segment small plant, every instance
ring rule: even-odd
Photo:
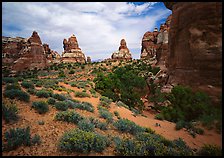
[[[67,111],[69,110],[66,111],[58,112],[55,117],[56,120],[61,121],[70,122],[76,124],[81,120],[84,118],[81,116],[81,115],[74,111]]]
[[[30,100],[30,95],[25,92],[21,90],[16,89],[13,89],[9,90],[5,90],[4,95],[6,97],[11,99],[15,99],[16,98],[22,101],[29,102]]]
[[[58,94],[53,94],[52,97],[60,101],[63,101],[67,99],[64,95]]]
[[[109,147],[109,141],[107,137],[91,132],[84,131],[79,129],[74,129],[74,130],[67,132],[61,137],[59,144],[59,149],[63,151],[73,152],[88,153],[92,151],[98,152],[102,152],[108,145]]]
[[[29,88],[33,89],[34,87],[34,86],[33,82],[23,81],[21,84],[21,86],[28,89]]]
[[[7,84],[5,90],[9,90],[16,89],[21,90],[21,88],[19,84],[17,83],[9,83],[11,84]]]
[[[3,83],[15,83],[19,81],[15,78],[11,77],[3,77],[2,80]]]
[[[37,144],[40,145],[41,143],[41,139],[39,135],[37,134],[35,134],[33,138],[31,140],[31,144],[33,145]]]
[[[87,119],[84,119],[78,122],[78,128],[85,131],[93,131],[95,126],[93,125],[95,124],[91,123],[92,122]]]
[[[129,109],[129,108],[126,104],[121,101],[117,101],[119,102],[116,102],[116,105],[124,107],[127,109]]]
[[[49,108],[47,103],[43,101],[38,101],[40,102],[33,102],[32,104],[32,108],[33,108],[38,111],[39,114],[43,114],[49,111]]]
[[[45,90],[41,90],[36,92],[36,96],[38,96],[40,98],[47,98],[51,96],[53,94],[49,91]]]
[[[103,108],[100,108],[98,109],[100,117],[106,119],[109,123],[113,122],[113,117],[112,113],[110,113],[107,109]]]
[[[109,128],[107,126],[108,124],[104,122],[99,122],[101,121],[97,122],[97,125],[96,123],[95,127],[100,129],[103,130],[107,130]]]
[[[90,95],[84,92],[75,92],[75,97],[82,97],[80,98],[85,97],[90,97]]]
[[[15,103],[9,101],[7,102],[2,102],[2,115],[3,119],[7,122],[6,123],[14,122],[18,120],[19,118],[18,113],[18,109]]]
[[[44,125],[46,123],[42,120],[40,121],[38,121],[39,126],[40,125]]]
[[[9,131],[5,132],[4,135],[5,139],[7,143],[2,145],[4,146],[3,147],[4,151],[9,151],[14,150],[20,146],[23,145],[28,146],[32,145],[31,144],[30,127],[26,127],[28,128],[23,128],[9,129]]]
[[[120,113],[119,115],[118,111],[114,111],[114,115],[118,117],[120,117]]]
[[[100,106],[104,107],[109,108],[112,101],[112,100],[104,96],[102,96],[101,95],[100,100],[99,106]]]
[[[48,97],[47,103],[51,105],[54,105],[56,101],[55,99],[50,97],[49,99]]]
[[[57,110],[66,111],[67,110],[69,106],[68,107],[68,102],[64,101],[59,101],[55,103],[55,107]]]
[[[127,119],[120,119],[114,123],[114,126],[119,130],[122,132],[128,132],[135,135],[136,134],[140,132],[144,132],[145,130],[146,129],[137,125],[133,122]]]
[[[185,122],[182,120],[181,120],[177,122],[175,128],[177,130],[179,130],[185,127]]]
[[[75,72],[72,68],[69,72],[69,74],[74,74]]]
[[[84,102],[80,103],[75,103],[74,106],[76,108],[83,109],[81,110],[86,110],[90,112],[94,112],[94,108],[92,104],[87,102]]]
[[[215,145],[205,144],[197,153],[198,156],[222,156],[222,149],[219,147]]]
[[[36,95],[37,91],[33,88],[29,88],[28,87],[27,92],[33,95]]]

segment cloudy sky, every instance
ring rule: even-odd
[[[69,38],[73,33],[77,38],[79,46],[85,54],[86,56],[90,56],[92,60],[109,58],[114,51],[118,50],[122,37],[126,40],[128,47],[132,53],[133,58],[138,59],[140,56],[142,38],[145,32],[149,31],[153,31],[156,26],[159,30],[160,24],[164,23],[166,19],[172,12],[166,8],[162,2],[147,2],[146,3],[140,2],[87,2],[2,2],[2,32],[3,36],[18,37],[16,36],[27,38],[31,36],[33,31],[37,31],[43,43],[48,43],[51,49],[56,50],[60,55],[63,50],[63,38]]]

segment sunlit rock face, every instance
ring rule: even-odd
[[[222,92],[221,88],[222,84],[222,2],[210,2],[206,3],[198,2],[163,2],[167,8],[172,10],[172,19],[170,24],[169,37],[168,41],[169,45],[168,64],[169,78],[168,83],[173,84],[181,84],[190,86],[196,90],[201,90],[205,91],[211,95],[215,101],[220,96]]]
[[[84,54],[79,47],[77,40],[74,34],[68,39],[69,40],[65,39],[63,40],[64,52],[62,54],[62,61],[65,62],[71,62],[86,63],[86,59]]]
[[[132,60],[132,56],[131,53],[127,47],[127,45],[125,39],[122,39],[120,43],[119,50],[113,53],[111,57],[112,59],[113,60]]]
[[[20,48],[19,52],[18,53],[18,60],[17,58],[14,62],[13,60],[12,71],[15,72],[19,72],[27,70],[38,69],[42,69],[48,66],[46,56],[44,52],[44,48],[42,45],[41,39],[36,31],[33,31],[32,36],[28,39],[24,39],[19,42],[19,44],[20,46],[16,48]]]

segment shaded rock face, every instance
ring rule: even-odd
[[[58,54],[59,53],[50,49],[48,44],[43,44],[45,55],[46,53],[46,57],[49,63],[53,63],[57,62],[55,63],[60,62],[61,56]]]
[[[19,52],[19,58],[13,63],[12,70],[16,72],[20,71],[24,71],[28,69],[41,69],[46,67],[47,65],[46,55],[44,53],[44,48],[42,45],[42,43],[38,34],[35,30],[32,35],[27,41],[28,42],[23,43],[22,48]]]
[[[86,62],[91,63],[91,59],[88,55],[87,60],[88,61]]]
[[[23,47],[25,42],[26,44],[27,40],[27,39],[20,37],[13,38],[11,37],[6,37],[2,36],[2,65],[5,65],[12,66],[14,61],[16,61],[20,56],[19,57],[19,52]]]
[[[127,45],[125,39],[122,39],[120,43],[119,50],[113,53],[111,57],[113,61],[114,60],[132,60],[132,58],[131,53],[127,47]]]
[[[62,54],[62,61],[65,62],[71,62],[86,63],[86,59],[84,54],[79,47],[78,44],[77,40],[74,34],[68,39],[69,40],[65,39],[63,40],[63,44],[64,52]]]
[[[219,95],[221,96],[222,76],[222,2],[210,2],[206,3],[194,2],[187,3],[183,2],[173,2],[171,3],[167,2],[163,4],[165,4],[167,8],[172,9],[172,20],[170,25],[169,38],[169,49],[168,62],[169,78],[168,82],[171,84],[177,84],[177,83],[190,86],[194,89],[200,90],[200,89],[205,91],[215,98]]]
[[[143,59],[149,59],[155,56],[156,51],[157,47],[157,39],[158,33],[159,33],[157,28],[155,28],[153,32],[151,32],[149,31],[144,34],[142,41],[142,45],[141,54],[140,58]]]

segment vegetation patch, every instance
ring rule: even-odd
[[[56,105],[54,105],[57,110],[66,111],[69,107],[68,102],[64,101],[59,101],[54,104]]]
[[[18,109],[15,103],[13,102],[7,101],[3,101],[2,104],[2,116],[6,123],[9,123],[18,121],[19,118],[18,113]]]
[[[84,92],[75,92],[75,97],[82,97],[80,98],[85,97],[90,97],[90,95]]]
[[[71,131],[65,133],[60,140],[59,145],[59,149],[63,151],[73,152],[88,153],[92,151],[98,152],[102,152],[108,145],[109,147],[109,142],[107,138],[107,137],[91,132],[84,131],[79,129],[75,129]]]
[[[47,103],[43,101],[38,101],[40,102],[34,102],[33,101],[32,106],[33,109],[34,107],[35,111],[36,109],[39,114],[43,114],[49,111],[49,108]]]
[[[30,95],[23,91],[18,89],[13,89],[9,90],[5,90],[4,92],[4,96],[11,99],[18,99],[22,101],[29,102],[30,100]]]
[[[59,121],[63,121],[72,123],[77,124],[80,120],[84,119],[81,115],[74,111],[67,111],[69,110],[66,111],[58,112],[55,117],[55,119]]]
[[[100,117],[105,119],[108,120],[106,121],[110,123],[113,122],[113,114],[111,113],[106,109],[102,107],[98,106],[98,110]]]
[[[34,86],[33,82],[23,81],[22,80],[21,86],[28,89],[28,88],[32,88],[33,90]]]
[[[91,121],[87,119],[84,119],[78,122],[78,128],[84,131],[93,131],[95,126]]]

